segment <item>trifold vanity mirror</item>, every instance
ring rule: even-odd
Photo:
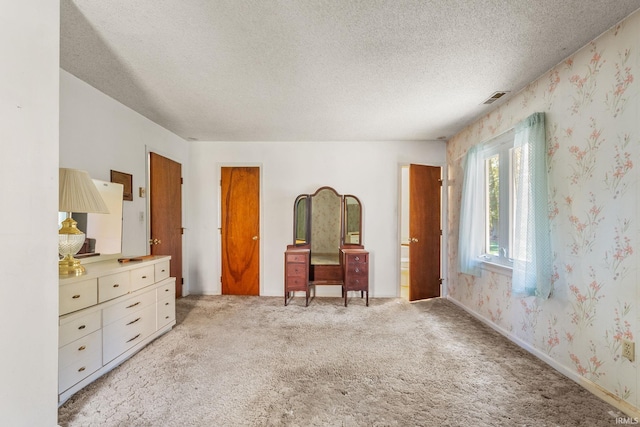
[[[285,306],[292,291],[306,291],[308,305],[309,287],[315,285],[342,285],[346,303],[346,294],[345,289],[366,291],[368,304],[368,265],[359,266],[350,274],[345,270],[351,254],[360,253],[356,261],[368,263],[368,254],[364,249],[362,235],[362,206],[359,199],[352,195],[341,195],[330,187],[322,187],[312,194],[302,194],[295,199],[293,217],[294,243],[288,246],[285,256]],[[350,289],[347,282],[354,274],[358,274],[357,283],[358,287],[367,289]]]

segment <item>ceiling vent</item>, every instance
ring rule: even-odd
[[[499,92],[494,92],[491,96],[482,103],[487,105],[491,104],[509,92],[507,91],[497,91]]]

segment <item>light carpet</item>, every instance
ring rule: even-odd
[[[443,298],[413,303],[398,299],[371,299],[369,308],[355,295],[346,309],[338,298],[316,298],[305,308],[303,298],[296,298],[285,308],[282,298],[221,296],[209,297],[190,296],[177,301],[177,326],[117,368],[75,394],[59,410],[60,426],[613,426],[621,413]]]

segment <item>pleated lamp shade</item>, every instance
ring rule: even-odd
[[[66,212],[91,213],[109,213],[108,209],[97,189],[88,172],[74,169],[59,168],[59,212]]]

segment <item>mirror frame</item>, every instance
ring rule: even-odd
[[[334,188],[328,186],[324,186],[317,189],[315,193],[311,194],[309,198],[311,207],[310,212],[309,220],[308,224],[310,225],[309,230],[309,234],[310,238],[309,242],[313,248],[313,237],[312,229],[313,231],[313,201],[314,197],[318,196],[322,191],[328,191],[332,193],[339,199],[340,221],[339,236],[338,243],[339,247],[342,247],[344,243],[344,218],[343,211],[344,199],[342,195],[337,192]]]
[[[313,194],[301,194],[296,197],[293,207],[293,247],[305,247],[311,245],[312,214],[313,206],[312,200],[320,191],[327,190],[331,191],[340,198],[340,247],[363,247],[362,204],[359,198],[351,194],[343,195],[339,193],[333,188],[329,186],[321,186]],[[351,197],[357,202],[360,207],[360,211],[358,216],[359,242],[355,243],[347,242],[347,228],[346,224],[347,218],[347,207],[346,198]],[[298,242],[298,208],[299,204],[302,200],[306,200],[307,211],[305,217],[306,224],[305,237],[305,241]]]
[[[294,203],[293,212],[293,228],[294,246],[305,246],[310,244],[310,237],[311,227],[309,226],[311,219],[311,200],[310,195],[302,194],[297,196]],[[299,202],[306,201],[306,211],[304,217],[306,228],[304,232],[304,241],[298,242],[298,218],[299,220],[298,210]]]
[[[342,242],[343,246],[363,246],[362,219],[362,204],[358,197],[350,194],[342,196],[342,202],[343,206],[342,211],[343,218],[342,223],[343,223]],[[347,225],[347,208],[348,204],[347,202],[347,198],[353,198],[357,203],[359,207],[358,220],[358,230],[359,236],[358,243],[347,243],[347,236],[349,232]]]
[[[113,236],[116,236],[120,243],[117,252],[104,252],[104,248],[96,253],[91,253],[80,257],[82,264],[88,264],[96,262],[114,259],[122,257],[122,252],[124,233],[124,207],[123,196],[124,186],[119,183],[110,182],[97,179],[92,179],[93,182],[109,208],[110,212],[106,214],[86,213],[87,223],[83,230],[88,238],[97,238],[96,234],[91,232],[92,228],[98,227],[102,229],[106,217],[111,217],[110,222],[119,224],[119,230],[115,231],[111,227],[110,239],[115,240]],[[58,212],[59,218],[62,218],[61,215],[66,216],[65,212]]]

